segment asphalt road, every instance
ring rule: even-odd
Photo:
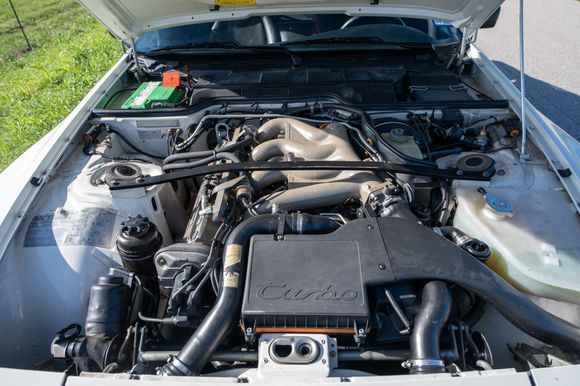
[[[540,111],[580,141],[580,0],[525,0],[525,43],[526,71],[526,92],[528,100]],[[485,52],[508,77],[515,80],[519,88],[519,0],[508,0],[504,3],[497,25],[492,29],[480,30],[476,45]]]

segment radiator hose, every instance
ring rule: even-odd
[[[423,288],[421,305],[415,319],[413,330],[410,341],[411,358],[407,363],[411,374],[423,374],[440,373],[445,371],[444,363],[440,354],[440,337],[450,315],[452,302],[451,294],[446,284],[440,281],[430,281]]]
[[[303,234],[320,234],[329,233],[339,228],[338,224],[326,217],[296,213],[289,215],[262,215],[249,218],[234,228],[224,244],[223,268],[220,292],[217,302],[182,350],[157,372],[161,375],[199,375],[217,349],[239,314],[239,309],[243,292],[243,279],[246,265],[247,247],[251,237],[256,234],[278,234],[282,233]]]

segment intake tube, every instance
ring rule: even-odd
[[[245,272],[247,251],[247,246],[252,236],[256,234],[276,234],[282,232],[300,234],[320,234],[329,233],[339,228],[338,224],[326,217],[296,213],[289,215],[262,215],[249,218],[234,228],[226,241],[224,250],[222,279],[219,297],[215,305],[199,327],[180,352],[159,370],[159,375],[199,375],[214,353],[231,327],[239,313],[243,291],[242,280]]]
[[[422,294],[422,302],[419,311],[415,317],[415,321],[410,341],[411,358],[408,363],[410,374],[423,374],[440,373],[445,371],[444,363],[441,358],[440,349],[440,337],[450,315],[452,302],[451,294],[446,284],[440,281],[431,281],[424,286]]]

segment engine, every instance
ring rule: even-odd
[[[122,263],[93,284],[84,328],[75,323],[59,332],[51,345],[53,357],[75,365],[79,371],[128,372],[132,374],[196,375],[253,369],[259,373],[292,371],[329,376],[346,368],[376,374],[423,374],[490,368],[494,362],[485,336],[475,327],[489,304],[524,333],[569,352],[580,348],[578,329],[539,308],[485,265],[492,252],[487,244],[453,226],[455,203],[450,194],[454,181],[488,181],[496,171],[495,159],[486,153],[510,148],[513,143],[513,116],[505,111],[478,119],[459,112],[400,113],[374,117],[371,125],[366,113],[342,107],[311,107],[290,112],[213,112],[198,116],[185,132],[170,128],[164,135],[171,154],[158,161],[143,155],[112,155],[131,142],[113,122],[97,121],[86,135],[85,154],[110,154],[103,173],[95,172],[94,184],[107,185],[114,197],[124,191],[165,187],[152,197],[154,205],[166,205],[153,218],[144,213],[127,218],[118,229],[115,249]],[[183,206],[185,220],[176,217],[166,203]],[[167,200],[186,191],[185,200]]]

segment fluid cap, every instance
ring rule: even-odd
[[[120,255],[126,268],[133,272],[151,275],[155,275],[155,268],[153,262],[153,257],[162,244],[162,237],[156,226],[145,217],[139,215],[135,217],[130,217],[125,221],[121,223],[121,229],[117,238],[117,248]]]

